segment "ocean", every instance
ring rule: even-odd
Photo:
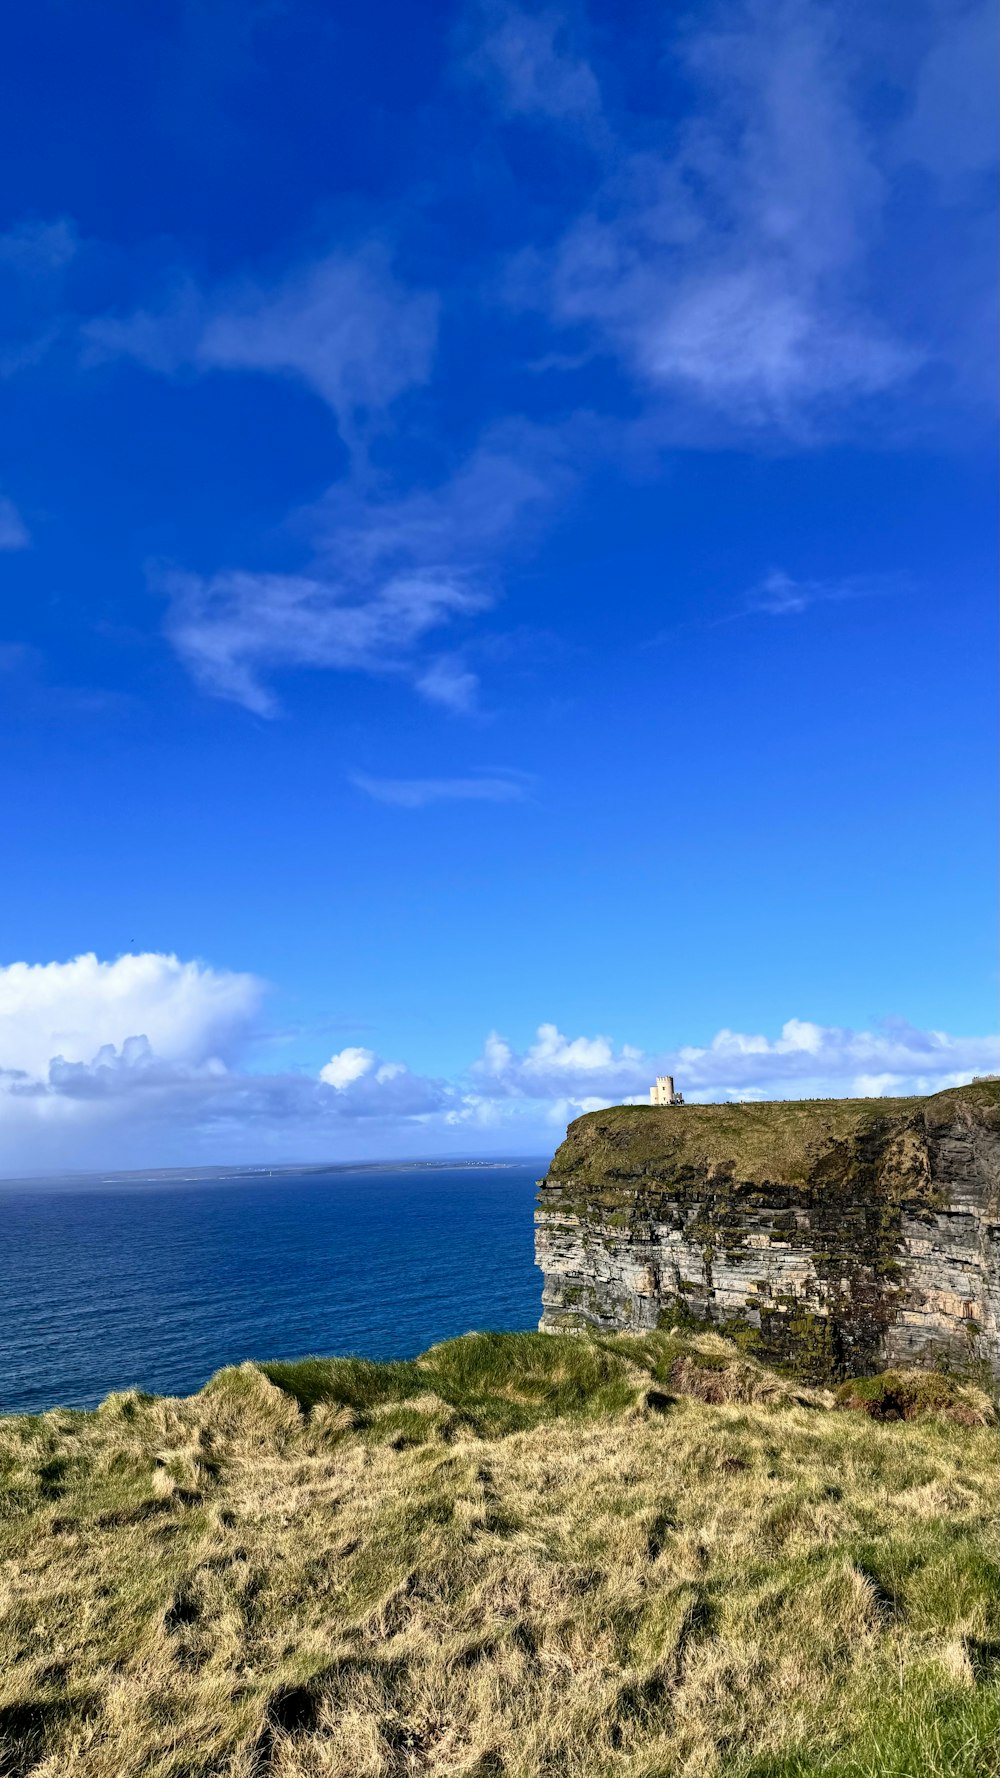
[[[220,1176],[96,1178],[0,1183],[0,1412],[37,1412],[56,1405],[93,1407],[110,1391],[131,1387],[172,1394],[196,1391],[218,1367],[246,1360],[352,1353],[379,1359],[413,1356],[435,1341],[475,1329],[517,1330],[537,1326],[542,1277],[533,1264],[532,1212],[535,1184],[546,1164],[532,1162],[234,1173]]]

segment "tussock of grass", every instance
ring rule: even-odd
[[[322,1359],[229,1369],[185,1401],[119,1393],[92,1414],[63,1411],[0,1423],[0,1774],[16,1778],[641,1778],[991,1778],[996,1768],[1000,1643],[994,1517],[997,1443],[988,1402],[973,1390],[931,1377],[918,1417],[887,1424],[773,1376],[714,1334],[600,1338],[478,1334],[435,1347],[410,1365]],[[887,1399],[899,1379],[873,1381],[866,1400]],[[947,1419],[957,1404],[979,1420]]]
[[[929,1413],[936,1413],[958,1424],[971,1425],[988,1424],[992,1418],[992,1406],[980,1390],[966,1385],[951,1375],[917,1370],[888,1371],[872,1378],[853,1379],[840,1386],[836,1393],[837,1407],[861,1411],[880,1421],[913,1420]]]

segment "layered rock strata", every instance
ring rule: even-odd
[[[544,1274],[542,1329],[634,1330],[701,1321],[710,1323],[768,1362],[818,1381],[863,1374],[896,1365],[943,1363],[1000,1378],[1000,1081],[986,1081],[924,1098],[655,1107],[624,1106],[585,1115],[573,1123],[539,1187],[535,1257]]]

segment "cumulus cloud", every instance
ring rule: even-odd
[[[33,1079],[44,1079],[54,1056],[75,1064],[89,1064],[105,1045],[117,1047],[141,1035],[164,1062],[201,1065],[213,1056],[225,1056],[242,1040],[261,1004],[264,984],[250,974],[215,969],[201,963],[154,952],[102,961],[90,952],[64,963],[32,964],[16,962],[0,968],[0,1069],[17,1069]]]
[[[16,1071],[0,1071],[0,1168],[5,1174],[71,1168],[233,1161],[355,1158],[365,1153],[414,1153],[434,1142],[428,1131],[457,1102],[454,1089],[391,1063],[374,1066],[341,1087],[305,1072],[252,1072],[212,1058],[201,1065],[159,1058],[144,1037],[134,1037],[118,1047],[104,1045],[87,1064],[53,1058],[43,1082],[27,1078]]]
[[[932,1092],[996,1068],[1000,1042],[995,1036],[963,1038],[915,1029],[904,1022],[887,1022],[874,1031],[857,1032],[793,1018],[786,1022],[777,1038],[722,1029],[709,1044],[650,1053],[625,1043],[618,1047],[606,1036],[568,1038],[553,1024],[540,1025],[535,1042],[520,1054],[494,1032],[471,1071],[477,1090],[489,1098],[546,1100],[584,1108],[648,1096],[648,1088],[658,1073],[673,1073],[689,1101],[751,1097],[859,1096]]]
[[[90,952],[69,961],[35,965],[17,962],[0,968],[0,1168],[38,1170],[47,1164],[82,1165],[92,1158],[165,1143],[171,1123],[197,1142],[193,1109],[207,1090],[229,1077],[231,1066],[246,1045],[262,1000],[263,984],[251,974],[220,970],[171,955],[149,953],[102,961]]]
[[[375,1062],[375,1057],[373,1052],[363,1047],[347,1047],[329,1060],[320,1071],[320,1079],[327,1084],[341,1091],[373,1069]]]
[[[376,1140],[391,1141],[393,1132],[419,1130],[421,1121],[452,1108],[458,1097],[453,1086],[415,1074],[401,1062],[381,1061],[366,1048],[344,1048],[318,1072],[252,1072],[246,1064],[265,987],[258,978],[155,952],[103,962],[90,953],[62,963],[0,967],[0,1172],[37,1172],[56,1167],[122,1166],[273,1155],[336,1154],[353,1129],[373,1128]]]
[[[875,1096],[894,1093],[927,1093],[968,1080],[973,1074],[994,1070],[1000,1053],[1000,1041],[995,1037],[955,1037],[941,1031],[921,1031],[902,1021],[887,1021],[873,1031],[855,1031],[792,1018],[783,1025],[779,1038],[721,1030],[705,1048],[685,1046],[667,1058],[689,1083],[694,1097],[711,1097],[718,1093],[737,1098],[750,1091],[764,1097],[870,1096],[873,1080],[878,1082]]]
[[[568,1035],[546,1022],[523,1052],[494,1031],[478,1059],[451,1079],[424,1075],[363,1045],[346,1045],[316,1070],[256,1071],[247,1064],[264,986],[257,978],[157,953],[102,962],[92,955],[45,965],[12,964],[0,969],[0,1173],[165,1164],[541,1151],[558,1139],[560,1129],[570,1118],[611,1103],[645,1100],[654,1075],[670,1071],[690,1101],[931,1092],[996,1069],[1000,1039],[917,1030],[899,1021],[858,1032],[790,1018],[777,1037],[723,1029],[706,1045],[652,1053],[603,1035]]]
[[[430,1114],[447,1112],[458,1102],[458,1092],[453,1084],[417,1074],[401,1062],[380,1060],[374,1052],[366,1048],[349,1046],[333,1056],[319,1072],[319,1081],[335,1091],[336,1103],[326,1102],[327,1112],[340,1119],[385,1120],[394,1122],[402,1118],[424,1122]]]
[[[649,1066],[641,1050],[626,1044],[616,1051],[611,1040],[606,1036],[568,1038],[553,1024],[539,1025],[535,1042],[522,1054],[517,1054],[503,1037],[494,1032],[487,1038],[481,1058],[473,1064],[472,1073],[484,1092],[493,1097],[562,1098],[569,1094],[577,1098],[596,1095],[606,1103],[609,1097],[625,1097],[650,1084],[646,1077]]]

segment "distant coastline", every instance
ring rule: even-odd
[[[374,1173],[455,1170],[494,1170],[535,1165],[547,1167],[550,1155],[541,1154],[478,1158],[427,1158],[411,1160],[372,1160],[368,1161],[259,1164],[151,1169],[64,1171],[41,1174],[0,1175],[0,1187],[79,1186],[106,1186],[184,1183],[201,1184],[284,1177],[297,1179],[347,1173],[370,1172]]]
[[[295,1360],[311,1353],[348,1352],[367,1359],[402,1360],[479,1325],[512,1332],[537,1325],[541,1281],[533,1259],[531,1216],[541,1164],[487,1162],[465,1165],[226,1171],[169,1170],[167,1175],[118,1174],[0,1186],[4,1239],[0,1246],[0,1412],[94,1406],[110,1392],[131,1387],[158,1394],[188,1395],[221,1367],[248,1359]]]

